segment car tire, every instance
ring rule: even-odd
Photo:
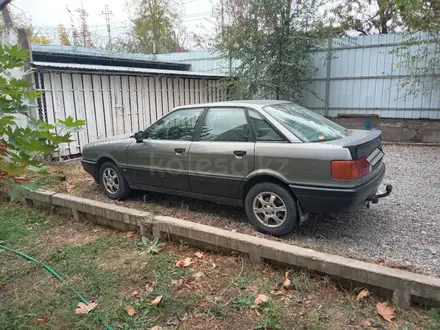
[[[252,187],[247,194],[245,200],[245,209],[249,220],[254,227],[261,232],[275,236],[280,236],[285,235],[291,232],[298,222],[298,215],[296,203],[296,198],[283,186],[269,181],[264,183],[259,183]],[[267,225],[265,220],[267,220]]]
[[[113,162],[108,161],[101,165],[99,179],[102,188],[107,197],[114,200],[120,200],[125,198],[130,194],[130,189],[127,182],[124,178],[120,170]]]

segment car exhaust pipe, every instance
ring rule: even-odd
[[[386,184],[386,192],[381,194],[374,194],[367,198],[366,200],[367,204],[367,208],[369,208],[370,201],[373,204],[377,204],[379,200],[379,198],[383,198],[389,196],[391,193],[393,188],[392,185],[388,184],[387,186]]]

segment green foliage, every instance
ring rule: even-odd
[[[142,241],[138,243],[138,247],[142,250],[141,255],[152,254],[156,254],[160,252],[165,246],[165,243],[161,243],[158,238],[151,240],[144,236],[142,236],[141,240]]]
[[[217,40],[217,47],[222,55],[238,60],[240,64],[234,73],[234,77],[228,81],[230,93],[229,98],[256,98],[283,99],[301,102],[303,92],[306,87],[304,80],[310,78],[315,69],[312,64],[310,52],[325,43],[325,38],[335,35],[338,31],[323,24],[322,16],[317,15],[321,0],[303,1],[296,4],[292,1],[282,0],[252,0],[244,4],[237,0],[226,0],[223,11],[227,13],[227,23],[218,31]]]
[[[284,329],[283,323],[281,319],[281,314],[279,309],[274,303],[270,302],[262,302],[261,304],[257,305],[258,309],[264,313],[264,317],[262,321],[257,325],[253,328],[256,330],[270,329],[273,330],[277,329],[281,330]]]
[[[4,203],[0,201],[0,244],[5,244],[11,247],[18,248],[26,245],[27,247],[34,237],[39,234],[41,230],[52,227],[54,225],[46,221],[43,212],[32,210],[28,212],[24,212],[14,205]],[[0,278],[0,285],[4,284],[1,277]]]
[[[124,51],[147,53],[163,53],[180,51],[181,49],[174,28],[174,24],[177,19],[177,12],[174,4],[166,0],[140,0],[136,7],[134,18],[132,21],[133,25],[128,40],[121,42]]]
[[[396,4],[397,0],[345,0],[330,10],[335,15],[336,21],[346,33],[351,33],[353,32],[361,35],[380,34],[385,34],[395,32],[402,26],[402,23],[398,8]]]
[[[10,193],[11,199],[14,199],[20,195],[41,187],[42,181],[29,183],[26,176],[27,172],[38,172],[44,174],[46,170],[41,161],[42,156],[50,153],[61,143],[71,141],[71,134],[82,128],[85,124],[85,120],[76,120],[70,117],[63,120],[59,120],[55,126],[29,116],[29,110],[41,93],[32,89],[32,84],[26,77],[24,72],[20,73],[19,69],[23,67],[24,63],[28,58],[28,52],[16,46],[0,45],[0,70],[3,74],[0,78],[0,187],[6,188]]]
[[[398,7],[404,23],[408,30],[413,32],[417,31],[421,31],[438,33],[440,30],[440,1],[424,0],[395,0]]]
[[[430,94],[432,90],[436,90],[440,84],[440,59],[436,51],[440,45],[440,2],[428,0],[395,0],[406,29],[405,35],[406,39],[406,45],[396,48],[393,52],[401,57],[402,65],[408,72],[409,78],[403,80],[400,84],[404,96],[422,94]]]
[[[250,308],[255,300],[256,296],[254,295],[243,295],[245,296],[240,296],[234,300],[233,305],[234,309],[239,310]]]
[[[50,40],[43,36],[37,33],[36,33],[31,29],[30,28],[31,42],[31,43],[38,44],[50,44],[51,42]]]
[[[440,326],[440,309],[433,308],[428,312],[428,316],[431,318],[434,323]]]

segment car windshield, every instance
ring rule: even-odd
[[[348,130],[326,118],[314,112],[296,104],[290,103],[282,103],[269,106],[263,108],[267,113],[286,127],[290,131],[303,141],[306,142],[320,142],[338,139],[348,136]]]

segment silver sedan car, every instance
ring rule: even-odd
[[[144,130],[131,135],[103,139],[84,146],[82,166],[102,187],[105,194],[112,199],[123,199],[129,195],[131,188],[186,196],[220,203],[244,206],[249,220],[258,230],[273,235],[283,235],[289,233],[308,213],[328,213],[354,211],[370,203],[377,203],[380,198],[389,195],[393,187],[388,185],[384,194],[376,194],[385,173],[380,131],[347,130],[328,119],[294,103],[275,100],[256,100],[252,101],[234,101],[191,105],[178,107]]]

